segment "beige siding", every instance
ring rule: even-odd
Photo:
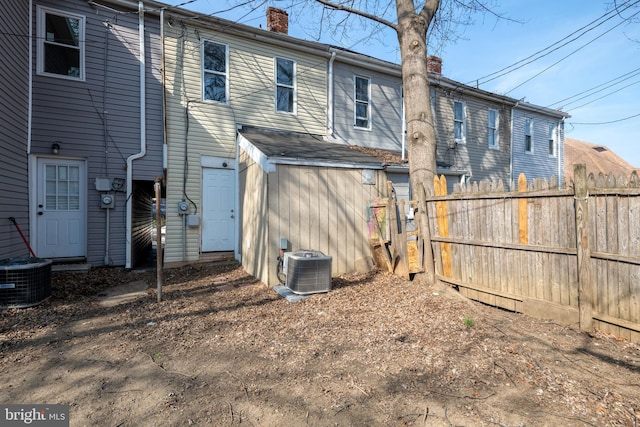
[[[204,28],[187,28],[183,31],[178,25],[172,27],[166,26],[166,65],[167,125],[168,159],[167,184],[167,228],[165,262],[173,262],[198,260],[200,251],[200,228],[184,228],[175,208],[179,201],[187,198],[193,201],[191,211],[200,210],[201,202],[201,160],[203,156],[209,156],[236,159],[236,125],[250,125],[321,134],[325,132],[326,120],[326,81],[327,59],[325,55],[316,56],[295,51],[288,51],[257,41],[253,38],[243,38]],[[202,101],[201,58],[201,43],[204,39],[227,44],[229,55],[229,102],[225,104]],[[297,115],[276,113],[274,103],[274,59],[277,55],[296,61],[297,91]],[[185,119],[188,115],[189,121],[187,127]],[[185,164],[185,151],[188,160]]]
[[[268,280],[262,280],[271,285],[278,284],[275,269],[280,237],[287,238],[290,243],[289,249],[315,249],[332,256],[332,275],[355,271],[355,260],[370,255],[366,210],[367,202],[384,195],[385,181],[385,172],[376,171],[376,185],[362,185],[362,169],[346,169],[279,165],[277,171],[268,175],[269,225],[268,254],[266,261],[269,271]]]
[[[269,237],[267,209],[268,205],[267,190],[267,177],[263,170],[243,151],[240,153],[239,178],[242,225],[240,239],[242,246],[242,261],[244,269],[250,274],[264,282],[268,282],[269,268],[274,268],[277,261],[277,251],[274,255],[265,250]]]

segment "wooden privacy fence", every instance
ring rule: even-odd
[[[536,180],[529,186],[524,175],[518,178],[518,192],[505,192],[502,182],[484,182],[467,187],[457,186],[453,194],[447,195],[445,177],[435,178],[434,186],[435,196],[426,200],[437,279],[456,287],[467,297],[502,308],[580,326],[584,330],[597,329],[640,343],[640,181],[635,171],[630,178],[610,175],[586,176],[584,165],[578,165],[574,171],[575,181],[565,189],[559,189],[555,181]]]

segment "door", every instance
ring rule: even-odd
[[[235,249],[236,216],[235,207],[235,170],[228,169],[203,168],[202,229],[202,252],[225,251],[231,251]]]
[[[86,225],[87,221],[86,204],[86,169],[84,161],[47,158],[38,159],[37,173],[36,228],[37,249],[35,254],[40,258],[86,257]]]

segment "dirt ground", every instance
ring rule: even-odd
[[[298,302],[289,302],[242,271],[236,264],[191,266],[167,271],[163,302],[156,303],[156,272],[129,272],[118,269],[93,269],[87,274],[53,273],[54,296],[35,308],[2,310],[0,317],[0,399],[2,403],[69,404],[71,426],[334,426],[639,426],[640,413],[640,347],[600,333],[586,334],[574,328],[469,302],[450,289],[430,286],[418,281],[409,282],[381,273],[334,278],[332,291]],[[137,299],[107,308],[100,303],[99,298],[115,286],[144,280],[149,288]]]

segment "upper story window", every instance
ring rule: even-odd
[[[498,133],[499,121],[499,117],[498,110],[492,109],[488,109],[488,144],[489,148],[497,149],[499,148],[498,143],[499,143],[498,139],[499,131]]]
[[[228,103],[228,52],[227,45],[210,41],[204,41],[202,50],[203,76],[203,100],[207,100],[224,103]]]
[[[355,76],[354,80],[355,100],[354,98],[355,104],[354,106],[355,114],[354,126],[360,128],[371,129],[370,112],[370,79],[365,77]]]
[[[296,106],[296,63],[292,60],[281,58],[276,58],[276,74],[275,78],[276,84],[275,103],[277,112],[291,113],[295,114]]]
[[[454,138],[456,143],[466,143],[466,120],[465,103],[461,101],[454,101]]]
[[[555,157],[556,155],[555,129],[556,129],[555,125],[553,124],[549,124],[548,129],[548,152],[549,156]]]
[[[38,74],[48,75],[78,80],[85,80],[84,49],[85,17],[42,7],[38,7],[38,21],[37,25],[38,45],[37,70]]]
[[[533,151],[533,138],[532,140],[533,132],[533,123],[532,119],[526,118],[525,121],[525,134],[524,132],[525,140],[525,152],[530,153],[534,152]]]

